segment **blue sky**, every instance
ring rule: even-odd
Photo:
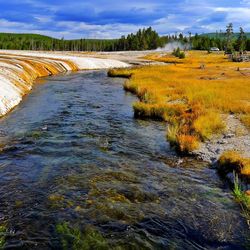
[[[52,36],[60,38],[65,37],[66,39],[83,37],[94,38],[115,38],[125,34],[137,31],[139,28],[151,26],[161,34],[172,34],[176,32],[195,33],[213,32],[217,30],[224,30],[227,23],[232,22],[236,30],[241,26],[247,31],[250,31],[250,0],[150,0],[138,0],[136,1],[112,0],[107,1],[101,0],[5,0],[0,0],[0,32],[38,33]]]

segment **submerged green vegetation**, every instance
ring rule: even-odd
[[[99,250],[106,250],[110,249],[107,242],[103,237],[101,233],[91,225],[84,227],[86,228],[82,231],[77,227],[73,227],[69,226],[69,224],[65,222],[61,223],[56,226],[56,230],[59,235],[60,240],[62,249],[65,250],[71,249],[74,250],[90,250],[94,249]]]
[[[0,249],[3,249],[5,244],[5,238],[6,232],[7,230],[6,225],[0,225]]]

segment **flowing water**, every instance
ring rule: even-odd
[[[32,93],[26,97],[20,106],[0,121],[0,243],[8,249],[90,249],[243,249],[247,246],[248,226],[229,190],[218,177],[215,170],[211,169],[204,163],[189,159],[179,158],[169,146],[165,139],[166,125],[160,122],[147,121],[134,119],[131,105],[137,98],[123,91],[122,86],[123,80],[107,78],[105,71],[87,71],[73,74],[50,77],[43,82],[37,83]]]

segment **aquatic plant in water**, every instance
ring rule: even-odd
[[[109,249],[108,243],[107,242],[100,232],[92,226],[88,225],[82,230],[77,226],[70,226],[67,222],[65,222],[56,225],[56,230],[59,235],[62,248],[66,250],[70,249],[77,250],[93,250],[91,249],[104,250]]]
[[[5,225],[0,225],[0,249],[2,249],[4,247],[5,243],[5,237],[7,229]]]
[[[234,171],[234,187],[233,192],[236,199],[241,205],[243,210],[243,214],[244,214],[248,221],[249,224],[250,222],[250,197],[243,192],[245,191],[242,191],[241,185],[240,185],[238,176]]]

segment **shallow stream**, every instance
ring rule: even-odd
[[[247,243],[248,227],[239,207],[235,202],[228,187],[220,180],[215,171],[202,162],[178,157],[165,140],[166,125],[160,122],[147,121],[134,119],[132,105],[136,98],[122,89],[123,80],[108,78],[105,71],[88,71],[71,74],[49,77],[35,85],[34,89],[15,110],[0,120],[0,223],[1,228],[0,239],[5,241],[6,249],[94,249],[244,249]]]

